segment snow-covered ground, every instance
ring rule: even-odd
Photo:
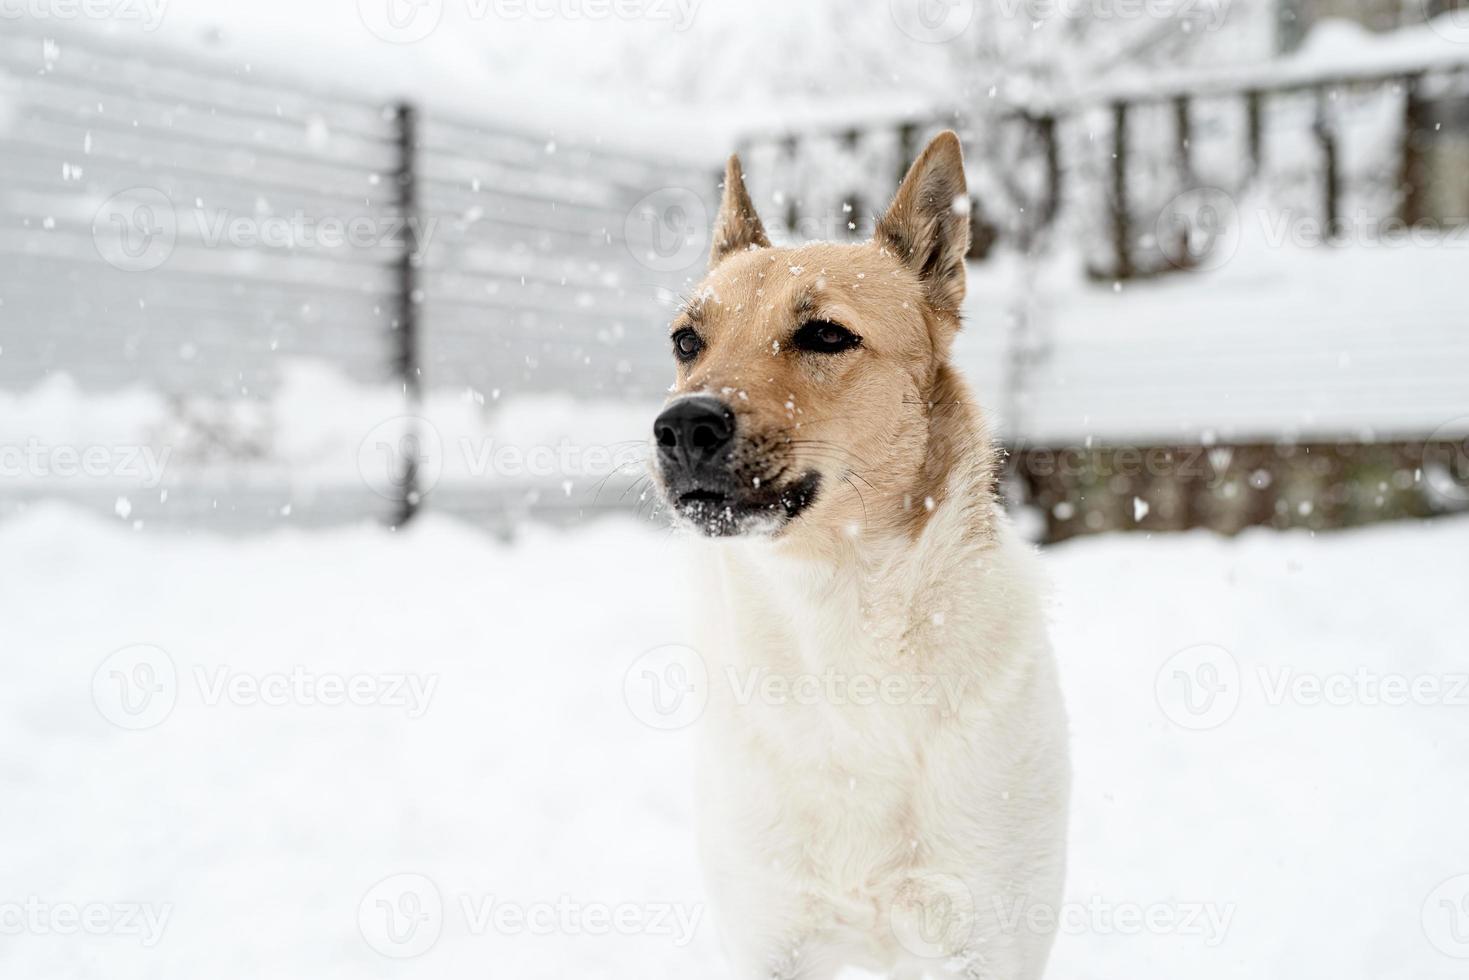
[[[7,977],[222,978],[677,978],[724,976],[696,865],[690,787],[695,762],[692,729],[660,730],[640,689],[644,652],[691,636],[678,539],[620,518],[558,533],[529,526],[510,544],[434,515],[399,535],[377,528],[283,531],[243,540],[133,530],[48,504],[0,525],[0,617],[5,676],[0,698],[0,974]],[[1055,631],[1073,723],[1076,778],[1069,899],[1051,973],[1055,978],[1288,977],[1304,980],[1434,980],[1463,976],[1469,942],[1469,840],[1462,831],[1469,794],[1469,700],[1463,599],[1469,580],[1469,521],[1442,520],[1315,537],[1252,532],[1230,542],[1205,535],[1102,537],[1054,548]]]

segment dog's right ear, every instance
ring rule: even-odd
[[[727,163],[721,207],[714,225],[710,258],[711,269],[733,252],[769,247],[770,243],[745,186],[743,169],[737,155],[732,155]]]
[[[934,138],[911,167],[888,211],[877,221],[876,238],[916,272],[928,291],[930,300],[936,309],[958,315],[966,290],[965,256],[970,244],[970,223],[966,182],[961,145],[956,133],[947,130]]]

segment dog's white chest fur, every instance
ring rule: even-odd
[[[784,559],[756,542],[711,547],[709,554],[711,697],[701,778],[701,834],[708,882],[726,946],[741,978],[825,978],[850,965],[899,977],[1039,977],[1052,937],[1033,930],[1033,909],[1056,910],[1063,876],[1067,776],[1065,723],[1028,550],[1002,524],[990,538],[962,543],[940,517],[918,540],[854,545],[844,561]]]

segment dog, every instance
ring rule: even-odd
[[[909,980],[926,976],[1020,980],[1042,976],[1053,939],[1064,876],[1069,770],[1064,709],[1045,627],[1043,590],[1033,555],[1002,513],[997,487],[1000,454],[950,357],[965,295],[969,221],[962,149],[955,133],[937,135],[914,163],[868,242],[773,247],[752,204],[738,156],[728,162],[707,275],[670,324],[677,380],[654,426],[656,485],[675,523],[690,531],[709,688],[699,792],[701,852],[721,939],[738,978],[824,980],[851,969]]]

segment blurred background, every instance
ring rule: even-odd
[[[1469,349],[1457,276],[1469,239],[1469,13],[1429,3],[1331,5],[1225,0],[920,0],[850,4],[578,3],[522,0],[364,0],[303,14],[292,4],[224,5],[143,0],[14,3],[6,16],[0,94],[5,166],[0,383],[7,454],[0,512],[59,495],[124,519],[231,530],[406,516],[421,503],[504,529],[533,514],[556,521],[646,503],[628,490],[650,414],[669,378],[663,327],[680,294],[701,276],[724,155],[740,149],[764,220],[785,240],[864,238],[917,149],[940,127],[958,128],[968,148],[975,229],[968,325],[958,355],[1012,453],[1011,494],[1046,539],[1120,528],[1335,526],[1463,508]]]
[[[959,362],[1006,448],[1005,499],[1023,532],[1047,549],[1057,584],[1054,619],[1079,752],[1071,924],[1058,941],[1055,976],[1461,977],[1469,950],[1469,847],[1462,836],[1469,701],[1462,608],[1468,580],[1469,408],[1469,7],[1456,0],[805,0],[0,0],[0,555],[0,639],[9,682],[0,686],[0,972],[22,976],[720,976],[717,934],[703,907],[686,790],[694,767],[683,694],[640,689],[644,656],[687,638],[687,590],[644,471],[649,426],[672,375],[665,324],[704,271],[725,156],[737,149],[765,224],[779,242],[863,239],[928,137],[954,127],[966,146],[974,237]],[[511,928],[489,914],[499,903],[526,915],[553,905],[547,929]],[[587,909],[633,910],[628,931],[587,929]],[[1123,911],[1158,912],[1159,928],[1118,926]]]

